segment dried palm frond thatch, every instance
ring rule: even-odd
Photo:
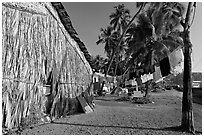
[[[20,3],[3,3],[2,6],[2,78],[2,85],[3,121],[2,125],[10,129],[21,125],[23,119],[25,118],[35,111],[37,117],[40,118],[43,107],[43,101],[45,100],[45,96],[43,93],[43,89],[46,85],[49,75],[51,75],[54,79],[51,84],[52,89],[53,105],[51,112],[53,117],[59,117],[68,111],[67,106],[67,99],[76,97],[88,88],[89,88],[92,80],[92,71],[89,64],[80,50],[77,43],[69,34],[61,22],[55,10],[50,3],[34,3],[35,6],[32,6],[33,3],[28,4]],[[39,13],[35,8],[39,5],[42,8]],[[50,73],[54,71],[55,69],[55,73]]]

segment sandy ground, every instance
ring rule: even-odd
[[[181,101],[182,93],[173,90],[157,93],[152,93],[151,98],[154,102],[153,104],[148,104],[142,105],[136,104],[126,101],[115,101],[114,99],[119,98],[116,96],[109,96],[97,98],[94,100],[96,105],[94,112],[86,114],[78,114],[69,116],[56,120],[52,123],[41,125],[36,127],[32,127],[23,131],[22,134],[27,135],[158,135],[184,135],[189,133],[182,132],[177,130],[181,122]],[[198,104],[194,104],[193,108],[194,110],[195,129],[200,135],[202,131],[202,105]]]

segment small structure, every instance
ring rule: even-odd
[[[93,90],[96,95],[101,89],[102,82],[105,81],[105,83],[104,88],[105,92],[109,93],[113,87],[112,88],[114,81],[114,77],[113,77],[109,75],[108,74],[106,78],[105,79],[105,75],[101,73],[95,72],[94,71],[93,78]]]

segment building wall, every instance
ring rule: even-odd
[[[58,87],[58,90],[54,96],[54,99],[60,101],[66,98],[74,98],[89,88],[92,78],[92,70],[79,48],[77,44],[70,36],[67,32],[50,3],[2,3],[2,93],[4,105],[3,111],[7,111],[7,119],[13,119],[6,121],[6,125],[10,127],[19,125],[22,117],[29,116],[32,104],[38,110],[42,110],[42,103],[44,99],[43,92],[44,81],[48,78],[49,73],[54,69],[56,72],[56,80],[59,79],[60,83]],[[61,101],[61,108],[62,110],[64,105]],[[15,118],[11,118],[16,114]]]

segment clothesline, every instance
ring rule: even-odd
[[[183,66],[182,63],[184,61],[184,57],[183,52],[181,48],[182,47],[178,47],[167,56],[161,60],[159,62],[159,66],[155,65],[156,64],[151,64],[152,68],[153,69],[149,69],[148,67],[149,71],[145,72],[145,70],[143,69],[136,70],[136,72],[131,73],[132,75],[130,76],[134,77],[136,76],[137,78],[138,76],[142,79],[142,83],[144,83],[152,79],[156,82],[160,81],[162,79],[170,74],[172,74],[181,73],[182,71]],[[138,73],[141,72],[140,74]],[[135,76],[131,76],[133,75],[134,75]]]

